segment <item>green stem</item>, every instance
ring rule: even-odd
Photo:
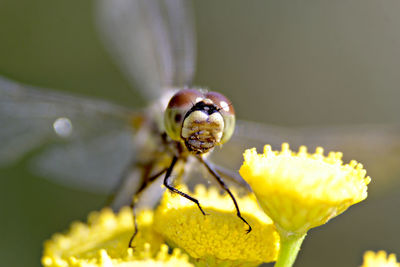
[[[280,249],[279,253],[278,258],[274,266],[275,267],[290,267],[293,265],[298,253],[300,249],[300,247],[306,235],[306,233],[302,235],[290,233],[288,233],[281,231],[280,234]]]

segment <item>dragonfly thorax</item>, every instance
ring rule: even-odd
[[[203,92],[193,89],[184,89],[175,94],[171,99],[165,112],[164,120],[166,131],[170,138],[184,143],[189,152],[196,154],[201,154],[206,153],[215,147],[224,143],[229,140],[234,131],[235,121],[234,111],[228,99],[224,96],[215,92]]]

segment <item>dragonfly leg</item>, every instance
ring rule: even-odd
[[[217,172],[210,163],[209,163],[200,156],[198,156],[199,161],[204,164],[210,173],[215,177],[217,181],[227,193],[228,193],[232,200],[235,206],[237,212],[237,216],[248,226],[247,233],[249,233],[252,229],[252,228],[248,222],[243,218],[239,209],[239,207],[235,198],[232,193],[229,189],[228,187]]]
[[[199,208],[203,215],[207,215],[206,214],[200,205],[199,201],[196,199],[185,193],[180,191],[169,184],[169,178],[171,177],[172,171],[179,157],[175,156],[174,157],[171,164],[166,173],[164,180],[164,186],[168,188],[171,191],[180,195],[193,202],[197,204],[198,208]]]
[[[248,192],[252,192],[249,185],[247,183],[240,175],[238,172],[235,172],[219,165],[213,163],[207,162],[211,167],[223,177],[236,184],[248,190]]]
[[[131,202],[130,206],[132,210],[134,223],[134,232],[131,237],[129,243],[129,248],[133,248],[132,244],[134,239],[138,232],[138,229],[136,217],[135,201],[140,194],[146,189],[148,185],[159,177],[163,174],[169,169],[167,168],[165,168],[163,169],[152,176],[144,180],[139,188],[135,194],[135,200]]]
[[[134,232],[131,237],[129,241],[128,247],[130,248],[134,248],[132,244],[134,239],[136,236],[138,232],[138,228],[137,224],[135,208],[133,204],[131,206],[133,215],[134,227]]]
[[[136,195],[138,195],[142,192],[155,180],[163,174],[168,170],[168,168],[164,168],[152,176],[144,180],[135,194]]]

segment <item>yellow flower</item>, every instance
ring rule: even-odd
[[[90,258],[79,258],[71,257],[66,261],[61,261],[57,262],[52,265],[47,265],[44,263],[45,266],[57,266],[80,267],[158,267],[174,267],[178,266],[187,267],[193,267],[195,266],[188,261],[189,258],[187,254],[182,254],[179,249],[174,249],[172,255],[168,255],[168,245],[162,244],[159,251],[155,256],[152,255],[149,243],[146,243],[142,252],[141,252],[139,257],[134,257],[132,249],[128,249],[128,253],[122,258],[114,258],[110,257],[105,249],[98,250],[97,253]]]
[[[398,263],[395,254],[391,254],[387,255],[388,254],[384,251],[380,251],[376,253],[372,251],[366,251],[364,255],[364,261],[362,266],[360,267],[400,267],[400,263]]]
[[[139,228],[139,232],[133,243],[136,250],[128,249],[128,244],[134,230],[133,225],[132,211],[128,208],[123,208],[118,214],[114,214],[111,209],[104,209],[100,212],[94,212],[89,215],[88,224],[77,222],[73,223],[70,230],[67,234],[57,234],[53,235],[52,239],[45,242],[42,263],[45,266],[75,266],[83,262],[91,265],[85,266],[97,266],[101,260],[107,260],[107,257],[117,261],[131,260],[147,249],[153,255],[158,251],[163,241],[162,237],[153,231],[152,227],[153,221],[153,211],[143,211],[138,214],[137,221]],[[147,243],[152,244],[149,248]]]
[[[342,154],[338,152],[330,152],[327,157],[323,155],[323,149],[319,147],[314,154],[307,153],[306,147],[302,146],[297,153],[290,150],[288,143],[283,143],[281,152],[272,151],[270,145],[264,146],[264,154],[257,154],[255,149],[246,150],[244,154],[244,162],[239,171],[242,176],[249,184],[253,190],[261,206],[267,215],[271,217],[280,233],[290,235],[304,235],[308,229],[324,224],[330,219],[345,211],[348,207],[363,200],[367,197],[367,188],[370,178],[365,176],[366,172],[360,164],[354,161],[344,165],[341,159]]]
[[[197,266],[252,266],[264,262],[270,262],[276,259],[279,246],[279,237],[271,221],[258,206],[254,198],[248,196],[237,198],[243,217],[249,222],[253,229],[250,233],[246,234],[246,225],[237,217],[233,202],[228,195],[221,196],[216,188],[207,189],[203,186],[197,186],[195,192],[192,196],[198,199],[202,207],[208,215],[204,216],[195,204],[176,194],[165,193],[161,203],[155,213],[155,229],[174,245],[186,251],[195,261]]]

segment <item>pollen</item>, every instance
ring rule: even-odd
[[[271,146],[265,145],[263,154],[257,154],[256,149],[246,150],[244,154],[244,162],[239,171],[241,175],[248,183],[253,190],[263,210],[274,222],[278,230],[291,234],[304,234],[309,229],[323,224],[332,218],[342,213],[350,206],[363,200],[367,197],[367,186],[371,179],[367,177],[362,165],[353,160],[348,164],[343,164],[341,152],[330,152],[328,156],[324,156],[323,149],[319,146],[313,154],[308,153],[306,147],[302,146],[297,152],[290,151],[288,143],[283,143],[281,151],[272,151]]]
[[[163,241],[162,237],[152,230],[153,220],[153,212],[148,210],[140,212],[137,217],[138,226],[140,230],[135,238],[133,245],[136,250],[128,249],[129,241],[134,231],[132,211],[128,208],[123,208],[118,214],[114,214],[111,209],[106,208],[99,212],[93,212],[89,215],[87,224],[76,222],[72,224],[70,230],[65,234],[56,234],[49,240],[45,242],[42,263],[45,266],[82,266],[74,263],[98,263],[103,259],[121,260],[137,258],[142,251],[148,251],[154,255],[159,249]],[[85,266],[98,266],[96,265],[82,265]]]
[[[199,210],[196,204],[180,196],[166,192],[155,214],[155,229],[166,238],[168,242],[183,249],[197,262],[209,266],[218,266],[222,264],[226,266],[250,266],[265,262],[270,262],[276,259],[279,248],[279,237],[271,220],[258,206],[254,196],[236,197],[243,216],[249,223],[253,229],[250,233],[246,233],[247,226],[236,216],[236,211],[231,198],[227,195],[220,195],[218,189],[212,187],[207,189],[199,184],[191,196],[197,198],[207,215],[203,215]]]
[[[371,251],[368,251],[364,253],[364,258],[363,265],[360,267],[400,267],[400,263],[398,262],[397,261],[395,254],[389,254],[389,255],[384,251],[375,252]]]

